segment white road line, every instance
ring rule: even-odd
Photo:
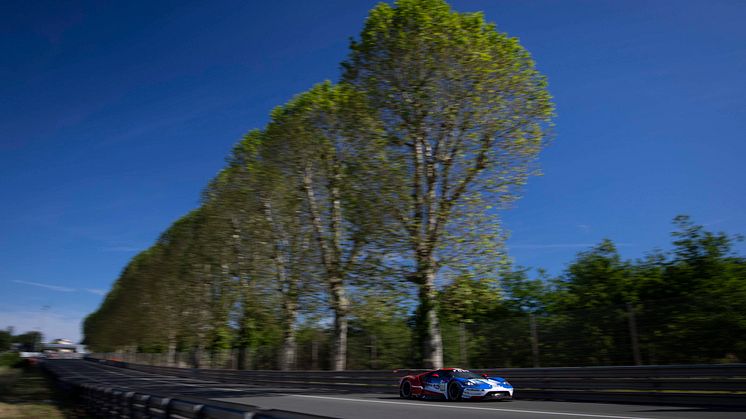
[[[374,400],[354,399],[350,398],[334,397],[307,395],[288,394],[289,396],[298,397],[347,401],[356,402],[373,403],[392,404],[410,406],[445,408],[458,409],[497,411],[511,412],[516,413],[539,414],[548,415],[567,416],[614,419],[655,419],[653,418],[626,416],[606,415],[592,414],[561,412],[556,412],[529,410],[494,408],[466,406],[459,406],[443,404],[417,403],[398,402],[392,401]]]

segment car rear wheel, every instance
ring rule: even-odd
[[[461,400],[462,390],[459,385],[454,382],[451,382],[448,386],[448,390],[447,392],[448,396],[448,400],[455,401]]]
[[[400,389],[400,397],[403,398],[408,399],[412,398],[411,391],[411,384],[407,381],[406,381],[401,384]]]

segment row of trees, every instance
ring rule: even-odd
[[[437,307],[438,285],[458,276],[487,281],[500,266],[500,229],[493,212],[515,198],[516,191],[533,171],[553,109],[544,79],[517,40],[498,32],[477,13],[456,13],[442,0],[399,0],[393,6],[382,3],[371,10],[359,39],[352,42],[339,84],[321,83],[273,111],[267,127],[250,132],[234,149],[225,168],[206,188],[202,206],[175,223],[151,248],[136,256],[127,266],[98,311],[87,317],[84,328],[87,343],[98,349],[158,347],[170,353],[190,347],[195,351],[237,346],[242,367],[272,364],[284,369],[296,366],[299,332],[305,328],[328,329],[332,369],[347,368],[351,320],[375,328],[414,312],[414,326],[403,325],[402,333],[413,335],[412,362],[427,367],[443,366],[443,340]],[[279,348],[277,359],[261,359],[259,348]]]
[[[671,252],[653,251],[640,260],[623,260],[609,239],[578,255],[561,276],[550,277],[540,271],[533,278],[528,268],[504,269],[494,282],[462,274],[438,290],[436,300],[438,318],[442,321],[445,363],[477,368],[732,362],[744,362],[746,352],[746,258],[735,253],[734,245],[742,238],[708,231],[682,215],[676,219]],[[293,364],[285,364],[277,356],[283,346],[284,316],[276,300],[279,294],[268,289],[263,301],[245,320],[253,320],[250,333],[235,324],[211,331],[203,340],[213,367],[234,367],[227,349],[241,355],[240,348],[248,348],[252,358],[239,360],[239,366],[250,368],[332,368],[332,325],[313,310],[323,313],[323,292],[314,293],[309,286],[299,295],[304,315],[294,324],[294,347],[299,349]],[[416,362],[416,314],[411,303],[415,291],[384,281],[389,287],[355,286],[351,294],[348,367],[356,369],[399,368]],[[174,351],[191,351],[195,340],[191,319],[185,317],[174,330],[160,320],[137,329],[118,323],[107,329],[109,340],[96,345],[100,350],[128,349],[141,352],[162,353],[161,360],[174,357]],[[176,332],[177,347],[169,353],[165,332]],[[207,307],[210,296],[203,296]],[[149,362],[154,358],[138,358]]]

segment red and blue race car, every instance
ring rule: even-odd
[[[513,386],[503,378],[497,377],[489,377],[485,374],[479,375],[468,370],[453,368],[444,368],[425,372],[420,374],[403,377],[400,381],[399,389],[400,397],[405,398],[436,399],[443,399],[455,401],[462,400],[510,400],[513,396]]]

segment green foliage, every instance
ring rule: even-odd
[[[79,406],[74,405],[76,401],[71,394],[62,391],[56,386],[51,377],[43,373],[40,368],[8,369],[0,367],[0,416],[4,418],[25,419],[61,419],[81,416]]]
[[[16,367],[21,365],[22,360],[17,352],[7,352],[5,353],[0,353],[0,367]]]
[[[459,271],[495,272],[499,269],[501,236],[497,220],[486,210],[504,207],[515,198],[529,175],[536,173],[535,160],[542,147],[553,109],[545,78],[537,71],[530,56],[517,40],[499,32],[479,14],[455,12],[442,0],[399,0],[393,6],[382,2],[371,11],[359,39],[351,43],[349,59],[344,63],[343,80],[364,94],[376,114],[387,137],[386,150],[391,181],[385,191],[387,195],[382,209],[398,221],[399,232],[413,267],[407,278],[419,286],[418,341],[423,350],[422,363],[429,367],[442,365],[440,338],[435,300],[435,282],[439,269],[445,267]]]
[[[564,276],[557,281],[557,291],[553,297],[553,310],[562,316],[563,322],[557,324],[557,334],[561,333],[573,340],[577,353],[586,354],[581,364],[611,364],[613,359],[618,359],[630,354],[630,346],[625,317],[626,303],[636,301],[629,265],[621,260],[616,248],[610,240],[605,240],[589,251],[579,254],[577,259],[568,268]]]
[[[522,268],[514,270],[508,270],[503,273],[501,280],[501,286],[506,297],[504,301],[504,305],[511,310],[518,312],[535,313],[545,310],[549,302],[552,291],[548,283],[548,279],[546,273],[540,269],[538,279],[530,279],[528,276],[528,269]]]
[[[0,352],[6,351],[6,350],[10,349],[11,345],[12,342],[13,344],[13,338],[12,329],[7,329],[9,330],[0,330]]]
[[[350,357],[347,364],[350,369],[393,369],[406,367],[412,363],[412,332],[407,323],[407,310],[403,304],[402,297],[393,292],[380,289],[359,290],[353,297],[350,341],[349,346]]]
[[[674,222],[677,229],[673,234],[673,250],[669,253],[654,252],[639,261],[623,261],[610,240],[605,240],[591,250],[580,253],[561,277],[548,281],[527,280],[525,270],[507,274],[503,282],[507,297],[506,306],[512,316],[525,319],[528,312],[537,314],[542,365],[627,365],[633,363],[631,320],[635,323],[642,363],[700,363],[744,360],[746,313],[746,260],[733,254],[733,244],[741,237],[709,232],[680,215]],[[529,338],[526,324],[513,340],[522,335]]]
[[[604,240],[598,245],[579,254],[559,278],[549,278],[541,270],[534,279],[526,268],[504,271],[501,280],[502,297],[481,314],[476,313],[466,328],[469,366],[474,368],[503,367],[525,367],[533,365],[529,316],[534,315],[536,319],[540,362],[542,366],[627,365],[634,364],[631,323],[634,322],[641,360],[643,364],[740,362],[744,360],[746,307],[744,301],[746,283],[745,258],[733,254],[733,245],[741,237],[707,231],[684,217],[677,217],[671,253],[656,251],[638,261],[623,261],[611,240]],[[442,326],[446,361],[453,366],[460,363],[458,317],[446,315]],[[468,291],[452,290],[451,301],[460,292],[469,295]]]
[[[456,323],[473,323],[482,317],[497,304],[500,298],[500,294],[495,282],[486,279],[478,280],[467,275],[463,275],[456,278],[453,282],[442,289],[439,295],[439,305],[444,316],[448,319]]]
[[[23,351],[36,352],[41,350],[40,346],[42,342],[43,336],[40,332],[36,331],[30,331],[12,337],[13,343],[17,343],[21,345],[21,350]]]
[[[642,300],[660,299],[664,304],[641,305],[642,320],[649,324],[650,334],[644,340],[644,348],[655,359],[665,359],[671,362],[705,362],[722,358],[746,359],[746,342],[741,338],[746,332],[746,260],[733,254],[733,245],[742,237],[705,231],[704,227],[693,224],[687,216],[677,216],[674,222],[678,230],[672,234],[674,247],[673,255],[656,270],[644,266],[639,294]]]

